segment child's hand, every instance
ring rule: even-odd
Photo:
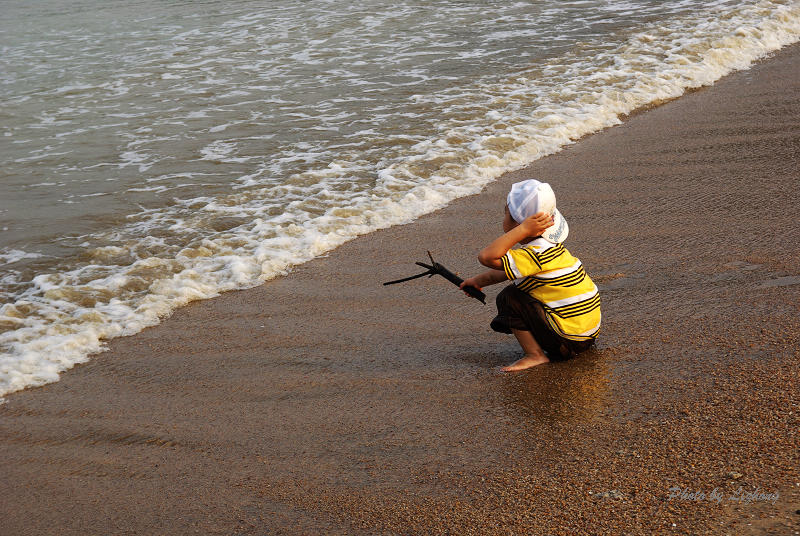
[[[474,287],[482,291],[482,289],[479,285],[478,277],[473,277],[463,281],[458,287],[463,290],[465,287],[470,286]],[[469,297],[469,294],[464,291],[465,295]]]
[[[554,224],[554,220],[552,216],[543,212],[539,212],[524,220],[524,221],[521,225],[529,237],[538,237],[548,228]]]

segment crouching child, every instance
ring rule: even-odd
[[[513,184],[508,196],[503,222],[503,234],[482,250],[478,257],[479,263],[491,269],[464,281],[460,288],[469,285],[479,288],[509,280],[514,282],[498,294],[496,301],[498,313],[490,325],[493,330],[503,333],[513,333],[523,350],[524,357],[501,369],[507,371],[521,370],[551,361],[559,361],[569,359],[591,347],[594,343],[601,326],[600,297],[597,288],[578,259],[562,245],[569,232],[566,220],[556,208],[555,196],[549,184],[531,179]],[[518,243],[521,247],[512,249]]]

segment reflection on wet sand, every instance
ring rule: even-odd
[[[567,362],[551,363],[508,377],[504,390],[508,411],[517,413],[529,422],[554,421],[567,423],[588,421],[602,415],[611,402],[610,393],[611,373],[609,363],[602,358],[602,351],[593,349]]]

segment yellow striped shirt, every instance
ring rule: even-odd
[[[599,332],[601,323],[600,298],[597,287],[585,271],[579,259],[572,256],[562,244],[553,244],[540,237],[521,248],[509,250],[502,259],[503,268],[509,279],[543,305],[551,326],[560,335],[568,339],[580,341],[595,338]]]

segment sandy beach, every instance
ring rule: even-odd
[[[789,534],[800,532],[798,359],[800,338],[800,226],[797,221],[800,156],[800,46],[793,45],[749,69],[660,106],[634,114],[620,126],[600,132],[417,221],[363,236],[262,286],[189,305],[158,326],[131,337],[110,341],[109,350],[68,372],[55,384],[11,394],[0,411],[0,535],[173,534]],[[530,176],[552,183],[570,227],[569,246],[601,288],[604,325],[596,348],[576,359],[515,374],[500,374],[496,368],[520,356],[514,339],[488,330],[499,286],[487,288],[488,306],[466,298],[440,277],[385,288],[381,282],[413,274],[430,249],[440,263],[467,276],[479,272],[476,253],[499,233],[505,195],[511,183]]]

